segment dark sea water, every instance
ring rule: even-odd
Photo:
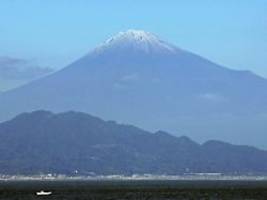
[[[214,200],[249,200],[256,199],[267,200],[267,181],[83,181],[5,181],[0,182],[0,200],[25,200],[42,199],[65,200],[127,200],[172,200],[176,199],[187,200],[194,200],[192,199],[201,200],[207,199]],[[52,191],[52,195],[48,196],[37,196],[36,192],[41,190]]]

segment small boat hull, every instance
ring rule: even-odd
[[[52,194],[52,192],[51,192],[39,191],[41,192],[36,192],[36,195],[39,196],[47,196]]]

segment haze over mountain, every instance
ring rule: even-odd
[[[43,67],[37,66],[33,64],[29,61],[28,60],[15,58],[0,56],[0,91],[4,91],[18,87],[33,80],[34,80],[49,74],[55,71],[51,68],[47,67]]]
[[[124,174],[128,175],[149,173],[154,174],[173,174],[207,172],[217,172],[234,174],[261,173],[267,174],[267,152],[248,146],[238,146],[218,141],[208,141],[201,145],[184,136],[176,137],[162,131],[158,131],[153,134],[136,127],[129,125],[119,124],[113,121],[104,121],[99,118],[84,113],[76,112],[69,112],[56,114],[46,111],[36,111],[32,113],[23,113],[11,120],[0,124],[0,174],[33,174],[46,173],[75,174],[75,172],[86,175],[91,174]]]
[[[134,30],[130,30],[118,34],[97,47],[89,53],[58,72],[11,91],[6,92],[0,95],[0,120],[6,120],[22,112],[43,109],[57,111],[75,110],[90,113],[105,119],[111,119],[121,122],[133,124],[151,131],[162,129],[177,134],[187,135],[198,141],[203,141],[209,139],[218,139],[238,144],[250,144],[266,148],[267,112],[267,80],[248,71],[238,71],[220,66],[206,59],[161,40],[156,36],[147,32]]]

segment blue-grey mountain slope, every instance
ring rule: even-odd
[[[199,141],[210,139],[217,139],[242,144],[251,144],[267,148],[266,144],[267,116],[267,80],[247,71],[236,71],[218,65],[197,55],[181,49],[161,40],[152,34],[147,32],[130,30],[119,34],[108,40],[83,57],[58,72],[24,86],[0,95],[0,120],[6,120],[21,112],[42,109],[57,111],[76,110],[93,114],[105,119],[110,119],[139,126],[148,130],[154,130],[163,129],[174,133],[187,135]]]
[[[31,174],[54,173],[66,174],[71,175],[77,172],[84,175],[93,174],[124,174],[128,175],[149,173],[154,174],[174,174],[206,172],[218,172],[230,174],[266,174],[267,170],[267,152],[248,146],[239,146],[217,141],[209,141],[201,145],[184,136],[180,137],[176,137],[162,131],[151,133],[130,125],[125,125],[119,124],[113,121],[104,121],[99,118],[86,114],[78,112],[69,112],[56,114],[46,111],[37,111],[30,113],[23,113],[11,120],[0,124],[0,174]]]

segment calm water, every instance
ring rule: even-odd
[[[110,200],[114,199],[123,200],[129,200],[133,199],[138,200],[148,199],[154,200],[194,199],[211,199],[215,200],[220,199],[225,200],[230,199],[239,200],[245,200],[258,199],[267,200],[267,181],[7,181],[5,182],[0,182],[0,200],[22,200],[43,199],[66,200]],[[38,196],[34,193],[41,190],[52,191],[52,195],[43,197]]]

